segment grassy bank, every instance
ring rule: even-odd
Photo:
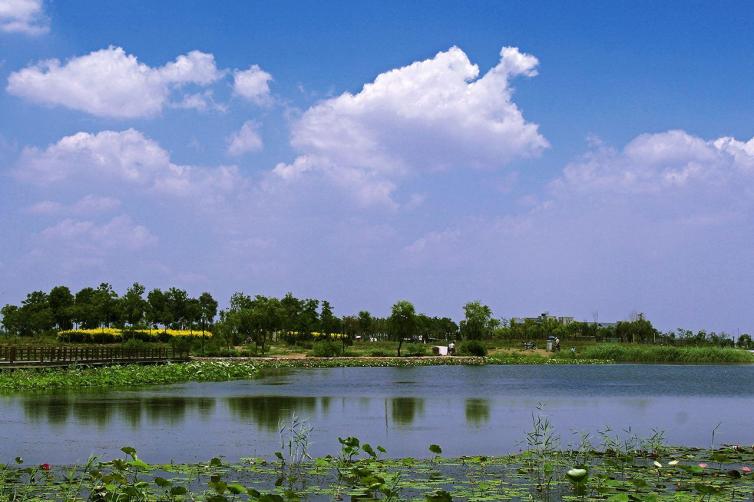
[[[636,345],[602,344],[583,347],[574,354],[566,350],[556,354],[540,351],[500,350],[492,351],[488,357],[328,357],[324,358],[304,357],[199,358],[189,363],[157,365],[131,365],[91,368],[27,369],[11,371],[0,371],[0,391],[25,391],[105,387],[111,388],[178,383],[190,381],[224,381],[254,378],[262,369],[271,368],[393,367],[408,367],[450,365],[520,364],[607,364],[614,363],[731,364],[754,363],[754,355],[744,350],[707,347],[675,347]]]
[[[624,344],[600,344],[582,347],[575,355],[565,350],[555,356],[560,360],[581,360],[598,359],[629,363],[658,363],[681,364],[729,364],[754,363],[754,354],[741,349],[710,347],[686,347]]]
[[[398,367],[444,365],[485,365],[485,359],[470,357],[438,358],[433,357],[417,358],[372,357],[368,358],[343,357],[339,358],[239,358],[232,359],[206,358],[186,363],[151,365],[130,365],[86,368],[27,369],[8,371],[0,371],[0,391],[28,391],[85,388],[117,388],[178,383],[192,381],[225,381],[254,378],[264,369],[295,368],[366,367]]]
[[[0,372],[0,391],[30,391],[101,387],[118,388],[176,383],[190,381],[221,381],[252,378],[260,371],[254,363],[242,361],[205,361],[174,364],[150,365],[131,365],[88,368],[26,369]]]
[[[88,464],[75,466],[26,465],[0,466],[0,500],[197,500],[212,501],[249,500],[269,502],[328,500],[413,500],[429,502],[499,500],[605,500],[620,502],[633,500],[670,501],[714,500],[737,501],[751,500],[754,492],[751,470],[754,460],[751,449],[728,448],[713,450],[662,447],[627,451],[610,449],[597,450],[587,447],[569,451],[542,449],[537,443],[521,454],[502,457],[477,456],[457,458],[442,458],[440,446],[430,445],[428,453],[433,456],[424,460],[383,458],[384,449],[360,443],[357,438],[344,438],[339,455],[307,459],[305,445],[278,454],[275,460],[251,458],[229,465],[219,457],[202,464],[149,465],[131,448],[123,448],[123,456],[107,462],[92,459]]]

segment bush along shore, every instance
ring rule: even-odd
[[[187,363],[172,363],[156,365],[127,365],[91,368],[75,367],[48,369],[25,369],[0,371],[0,392],[27,391],[86,388],[110,388],[168,384],[195,381],[225,381],[256,378],[264,369],[354,367],[407,367],[445,365],[527,364],[581,364],[585,365],[621,363],[712,364],[745,364],[754,362],[754,355],[744,350],[707,347],[676,347],[603,344],[584,347],[576,353],[565,351],[556,354],[519,351],[496,352],[487,357],[465,356],[441,357],[313,357],[297,358],[275,357],[200,358]]]
[[[173,363],[150,365],[129,365],[88,368],[82,367],[27,369],[0,371],[0,391],[30,391],[62,389],[108,387],[112,388],[170,384],[193,381],[197,382],[241,380],[255,378],[265,369],[352,367],[400,367],[442,365],[486,365],[486,358],[470,357],[431,357],[417,358],[377,357],[344,357],[340,358],[301,358],[297,359],[275,358],[206,358],[185,363]]]
[[[693,364],[729,364],[754,363],[754,354],[746,350],[730,348],[710,347],[688,347],[630,344],[597,344],[584,347],[575,354],[565,351],[559,353],[557,357],[563,359],[594,359],[609,360],[617,362],[646,363]]]
[[[592,447],[587,434],[571,450],[556,450],[547,428],[540,422],[527,437],[528,448],[523,453],[502,457],[473,456],[445,459],[440,445],[429,445],[426,458],[389,459],[384,448],[363,443],[354,437],[340,438],[339,454],[311,459],[307,452],[306,430],[299,424],[293,428],[288,446],[269,458],[246,458],[231,464],[218,457],[199,464],[152,465],[140,458],[133,447],[123,447],[123,456],[107,461],[92,458],[85,465],[57,466],[47,464],[27,466],[20,457],[11,465],[0,465],[0,500],[140,500],[196,500],[213,501],[246,500],[272,502],[344,500],[417,500],[421,501],[504,500],[606,500],[617,502],[636,500],[696,501],[701,500],[750,501],[754,493],[751,467],[754,463],[752,447],[730,446],[707,450],[665,446],[657,436],[644,441],[605,438],[600,448]]]

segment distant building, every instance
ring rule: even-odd
[[[558,323],[562,325],[567,325],[575,321],[574,317],[566,316],[555,316],[548,313],[550,312],[544,312],[536,317],[524,317],[526,318],[516,317],[512,318],[511,321],[517,324],[522,324],[526,322],[541,323],[547,321],[554,322]]]
[[[515,317],[511,318],[511,322],[517,324],[522,324],[527,322],[540,324],[544,322],[554,322],[564,326],[568,325],[576,321],[574,317],[570,316],[558,316],[552,315],[548,312],[544,312],[537,317]],[[600,322],[582,321],[588,325],[595,325],[600,328],[611,328],[616,326],[617,322]]]

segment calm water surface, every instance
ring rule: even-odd
[[[247,456],[268,456],[280,448],[279,425],[294,413],[312,424],[311,451],[315,456],[338,451],[337,436],[355,435],[373,444],[382,444],[391,456],[425,456],[428,444],[439,443],[447,455],[500,454],[518,451],[540,403],[558,431],[563,447],[577,441],[576,431],[596,432],[609,426],[617,433],[627,429],[646,437],[655,429],[664,431],[668,443],[709,447],[712,431],[718,423],[716,442],[754,443],[754,366],[697,366],[613,365],[609,366],[519,366],[301,369],[270,374],[258,380],[214,383],[192,383],[128,391],[0,396],[0,464],[20,454],[29,462],[68,463],[85,461],[90,454],[113,456],[124,445],[135,446],[146,461],[156,462],[204,460],[220,454],[232,460]]]

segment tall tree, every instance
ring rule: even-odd
[[[492,331],[496,325],[496,321],[492,318],[492,310],[487,306],[482,304],[478,301],[468,303],[464,306],[465,318],[460,324],[460,333],[463,338],[473,340],[480,340],[491,335]]]
[[[321,332],[329,338],[337,329],[339,323],[337,318],[333,313],[330,303],[327,300],[322,301],[322,306],[320,316],[320,320]]]
[[[72,328],[74,311],[74,297],[68,287],[64,286],[57,286],[52,288],[48,296],[48,300],[49,304],[55,324],[58,330],[67,330]]]
[[[99,319],[95,301],[96,291],[90,287],[85,287],[76,293],[74,302],[73,315],[74,322],[84,329],[91,329],[99,327]]]
[[[17,336],[21,335],[22,326],[19,306],[7,304],[0,311],[3,318],[2,321],[2,325],[5,332],[10,335]]]
[[[93,298],[96,315],[100,326],[110,326],[118,322],[120,317],[118,296],[109,283],[101,283],[96,290]]]
[[[391,331],[394,336],[398,338],[399,344],[397,350],[398,357],[400,357],[401,350],[404,339],[413,337],[416,331],[417,324],[415,308],[412,303],[406,300],[400,300],[394,304],[391,311],[391,315],[389,319]]]
[[[162,324],[166,330],[171,321],[172,323],[172,313],[169,307],[168,300],[164,292],[157,288],[155,288],[148,293],[147,298],[148,305],[147,314],[148,320],[152,326],[156,327],[161,324]]]
[[[144,299],[145,287],[138,283],[134,283],[120,299],[121,307],[121,311],[123,315],[123,319],[129,326],[134,327],[141,324],[145,317],[148,306],[148,302]]]
[[[165,294],[169,310],[171,314],[172,322],[177,323],[179,328],[183,328],[187,319],[188,295],[186,291],[172,286]]]
[[[212,325],[217,314],[218,308],[218,302],[213,298],[211,294],[207,292],[203,292],[198,299],[199,301],[201,315],[200,315],[202,331],[206,331],[207,327]]]
[[[374,320],[369,312],[365,310],[361,310],[358,315],[358,331],[360,336],[364,339],[370,338],[374,331]]]
[[[21,335],[37,335],[52,329],[55,323],[49,303],[49,297],[44,291],[33,291],[35,292],[29,293],[19,309],[19,319]]]

